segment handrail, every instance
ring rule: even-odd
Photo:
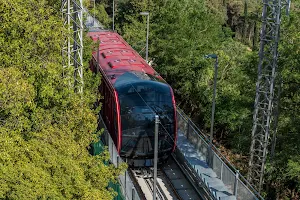
[[[241,175],[239,171],[239,170],[236,169],[230,161],[226,159],[216,146],[212,144],[212,148],[213,152],[220,160],[225,166],[229,168],[232,173],[232,175],[236,177],[256,196],[256,198],[263,200],[264,199],[256,190],[246,179],[246,178]],[[201,139],[209,149],[209,144],[210,142],[208,136],[203,133],[193,122],[178,106],[177,108],[177,114],[179,114],[190,126],[194,131]]]

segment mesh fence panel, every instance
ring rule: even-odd
[[[113,149],[114,145],[113,141],[111,137],[109,137],[108,140],[108,148],[110,155],[110,160],[112,158],[113,154]]]
[[[140,199],[137,192],[135,188],[133,188],[132,191],[132,200],[140,200]]]
[[[118,162],[117,164],[118,161],[118,157],[117,159],[118,155],[118,152],[115,146],[113,146],[113,154],[111,158],[113,164],[117,167],[118,167]]]
[[[237,195],[237,200],[255,200],[257,199],[255,195],[240,179],[238,179],[238,183],[237,187],[238,187],[237,193],[236,197]]]
[[[190,129],[191,131],[191,136],[192,136],[191,140],[189,139],[190,143],[191,141],[193,145],[194,145],[198,152],[202,154],[205,159],[207,158],[208,154],[208,145],[204,140],[192,126],[190,125],[189,131]]]
[[[226,163],[228,163],[232,167],[229,162],[224,158],[218,156],[219,151],[213,151],[213,163],[212,167],[214,172],[216,173],[218,178],[221,179],[227,188],[233,194],[235,189],[235,185],[236,183],[237,195],[237,199],[253,200],[256,199],[264,199],[250,186],[246,185],[249,184],[245,178],[240,175],[240,179],[236,178],[236,174]],[[182,133],[197,150],[200,153],[207,158],[209,150],[208,138],[204,134],[203,136],[201,132],[190,120],[180,109],[177,109],[178,130]],[[201,177],[200,173],[197,174]],[[225,163],[223,159],[225,159]]]
[[[231,193],[234,193],[235,178],[235,174],[232,171],[228,166],[224,165],[222,171],[222,180],[225,185],[227,188]]]
[[[133,198],[132,197],[132,188],[134,187],[128,174],[129,173],[124,174],[126,175],[126,193],[129,199]]]
[[[178,130],[186,136],[188,135],[186,135],[187,131],[187,124],[185,120],[184,120],[180,114],[177,114],[177,122]]]
[[[126,191],[126,186],[127,188],[126,184],[125,173],[124,175],[120,175],[119,178],[120,183],[121,187],[121,191],[124,196],[125,196],[126,200],[130,200],[130,199],[127,194]]]
[[[131,180],[129,175],[127,171],[126,170],[125,174],[119,176],[120,187],[123,195],[125,196],[126,200],[140,200],[139,196],[136,190],[132,181]],[[120,161],[120,165],[122,162],[124,161]]]
[[[125,193],[125,189],[124,191],[125,187],[125,175],[120,175],[119,177],[119,181],[122,187],[121,186],[122,192],[124,195]]]
[[[204,140],[201,140],[201,142],[199,142],[201,146],[199,149],[199,150],[203,155],[203,157],[204,155],[206,159],[208,156],[208,144],[202,141]]]
[[[222,163],[223,163],[221,159],[215,154],[213,154],[213,158],[212,167],[213,170],[216,174],[218,178],[222,180],[222,172],[223,168]]]
[[[188,129],[188,137],[187,137],[190,142],[195,146],[197,145],[197,141],[199,137],[198,138],[198,133],[191,127],[189,123],[187,124],[189,124]]]
[[[214,150],[213,155],[213,163],[212,167],[218,178],[221,179],[227,188],[233,194],[235,189],[235,185],[236,183],[237,192],[236,197],[240,200],[254,200],[258,199],[256,195],[244,184],[248,182],[242,177],[243,181],[238,178],[236,180],[236,175],[224,162],[217,154]],[[197,150],[200,153],[205,157],[208,157],[209,145],[204,138],[200,133],[198,129],[194,127],[193,123],[179,111],[177,113],[177,121],[178,131],[186,137],[189,141]],[[140,199],[128,174],[126,170],[125,175],[120,175],[119,178],[121,186],[122,191],[127,200],[138,200]],[[112,163],[117,166],[123,162],[121,158],[118,158],[118,153],[116,148],[112,139],[106,130],[105,130],[101,138],[108,144],[108,149],[110,153]],[[184,155],[180,152],[180,157],[185,160]],[[189,166],[193,168],[193,163],[188,162]],[[199,177],[201,177],[201,173],[197,171]],[[104,124],[102,120],[100,120],[100,124]],[[260,199],[263,199],[259,194]]]

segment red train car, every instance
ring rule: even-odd
[[[100,91],[103,97],[102,104],[101,115],[108,129],[121,157],[126,160],[129,165],[135,167],[153,166],[154,150],[154,140],[155,114],[159,115],[160,120],[159,131],[159,155],[158,153],[159,162],[165,161],[174,150],[176,145],[177,130],[176,123],[176,109],[174,95],[172,89],[152,67],[148,65],[138,53],[130,47],[120,35],[114,32],[99,30],[97,29],[88,33],[95,42],[100,41],[99,53],[97,49],[93,54],[90,64],[91,69],[95,72],[100,72],[102,76]],[[98,59],[99,68],[97,64]]]

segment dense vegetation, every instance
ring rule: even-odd
[[[98,138],[95,133],[97,126],[96,113],[90,109],[92,102],[97,98],[96,87],[99,83],[99,79],[90,73],[86,64],[85,67],[85,91],[82,97],[74,92],[69,86],[68,81],[62,78],[61,46],[66,32],[63,27],[59,11],[60,1],[34,0],[0,0],[0,132],[0,199],[112,199],[116,193],[108,188],[108,183],[114,180],[121,170],[104,164],[108,159],[107,153],[97,156],[91,156],[88,151],[90,144]],[[90,59],[91,54],[88,44],[85,59]]]
[[[255,84],[257,77],[260,20],[262,4],[258,1],[240,0],[236,1],[230,0],[174,0],[170,1],[156,0],[116,0],[116,30],[139,52],[144,55],[146,31],[146,18],[138,14],[142,11],[150,11],[150,50],[149,57],[155,69],[175,88],[177,103],[206,131],[210,124],[211,103],[213,84],[213,60],[204,60],[204,54],[215,53],[219,56],[219,69],[217,93],[215,137],[217,145],[227,147],[226,154],[235,156],[230,157],[239,167],[243,173],[247,173],[248,158],[251,135],[253,108],[255,93]],[[269,199],[298,199],[300,192],[300,97],[300,60],[298,55],[300,48],[300,32],[297,25],[300,21],[300,0],[293,1],[289,18],[283,16],[281,28],[281,40],[279,48],[280,55],[279,60],[279,70],[282,76],[283,84],[280,105],[280,113],[276,153],[272,163],[268,163],[267,168],[265,194]],[[102,12],[98,11],[100,21],[104,15],[106,25],[110,22],[105,14],[103,7],[110,16],[112,12],[112,1],[97,0],[98,6],[102,8]]]

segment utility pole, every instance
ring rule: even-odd
[[[95,19],[96,7],[96,2],[95,4],[96,0],[93,0],[93,8],[94,6],[93,13],[93,28],[95,25],[95,21],[96,17]]]
[[[276,83],[277,71],[278,47],[280,28],[281,11],[284,7],[289,13],[290,0],[263,0],[262,25],[260,40],[259,60],[258,71],[258,77],[256,85],[256,89],[255,108],[253,118],[252,139],[250,151],[250,155],[248,179],[250,183],[254,184],[258,189],[259,193],[262,190],[263,180],[267,155],[268,146],[270,138],[274,136],[276,128],[273,122],[278,116],[274,116],[273,110],[276,109],[278,99],[274,98],[274,91],[277,86],[274,84]]]
[[[215,54],[209,54],[204,56],[206,57],[204,58],[211,58],[215,59],[214,72],[214,85],[213,92],[212,107],[211,120],[210,137],[209,149],[208,156],[208,163],[211,168],[213,167],[213,148],[212,150],[213,144],[213,133],[214,121],[215,109],[215,105],[216,91],[217,85],[218,67],[218,56]]]
[[[156,193],[157,177],[157,172],[158,156],[158,143],[159,127],[159,116],[157,115],[155,115],[155,133],[154,137],[155,135],[154,150],[154,173],[153,190],[153,200],[156,200]]]
[[[147,16],[147,28],[146,43],[146,58],[145,59],[148,64],[148,47],[149,33],[149,17],[150,13],[148,12],[141,12],[140,15],[145,16]]]
[[[62,51],[63,60],[63,64],[64,78],[68,79],[70,86],[74,88],[75,92],[82,93],[83,91],[83,83],[84,85],[83,78],[83,7],[82,0],[61,0],[61,7],[62,17],[64,21],[64,25],[68,32],[68,34],[64,43]]]
[[[112,22],[113,20],[112,29],[114,32],[115,28],[115,20],[114,22],[115,14],[115,0],[113,0],[113,5],[112,10],[113,8],[113,13]]]

